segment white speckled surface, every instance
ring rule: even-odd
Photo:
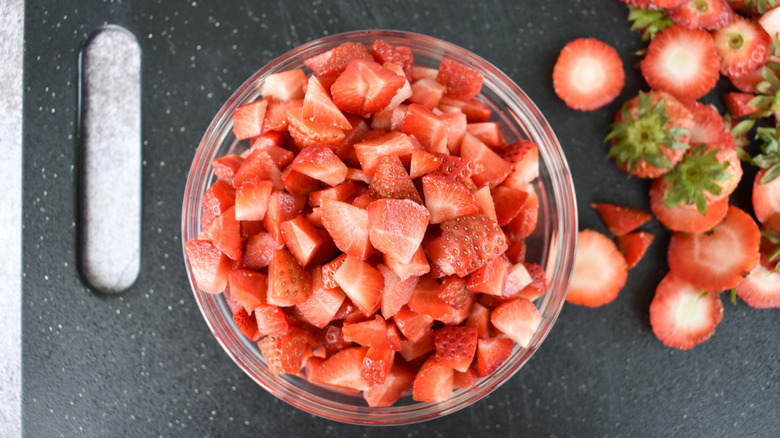
[[[0,308],[0,319],[3,323],[3,334],[0,338],[0,437],[21,436],[21,175],[22,143],[21,134],[22,80],[23,0],[3,0],[0,4],[0,57],[0,80],[3,90],[0,94],[0,146],[0,172],[9,186],[0,192],[0,241],[4,243],[5,263],[0,263],[1,299],[3,304]]]

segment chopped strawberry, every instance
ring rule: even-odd
[[[227,277],[230,270],[230,263],[228,257],[220,250],[213,245],[210,241],[204,240],[194,240],[185,243],[185,250],[195,284],[199,289],[206,293],[215,294],[222,292],[227,285]]]
[[[312,292],[307,300],[296,305],[298,309],[302,313],[307,322],[319,328],[323,328],[332,320],[344,301],[346,297],[345,293],[338,287],[326,287],[324,284],[322,271],[316,268],[312,270]]]
[[[480,338],[478,341],[476,356],[477,358],[476,363],[478,376],[483,377],[491,374],[507,360],[511,354],[513,349],[513,343],[512,339],[504,337],[492,337],[490,338]]]
[[[313,207],[320,206],[325,198],[349,203],[358,193],[362,191],[362,187],[352,181],[348,181],[346,182],[335,186],[312,192],[309,195],[308,201],[309,205]]]
[[[318,361],[310,360],[307,365],[306,369],[308,379],[314,383],[322,384],[361,391],[367,391],[370,386],[368,382],[361,377],[361,368],[367,351],[367,347],[349,347],[338,352],[323,361]]]
[[[619,95],[623,88],[625,81],[625,75],[622,62],[616,50],[608,44],[592,38],[577,38],[564,46],[555,64],[553,71],[553,87],[557,95],[571,108],[584,111],[591,111],[609,104]]]
[[[731,23],[712,32],[712,36],[720,59],[720,69],[723,74],[729,76],[737,76],[744,75],[764,64],[768,57],[768,49],[771,39],[768,33],[757,23],[741,17],[736,17]]]
[[[754,178],[752,194],[752,204],[755,215],[759,222],[763,224],[772,216],[780,213],[780,176],[770,180],[766,175],[770,169],[760,169]],[[779,169],[776,165],[774,169]]]
[[[334,274],[334,280],[356,306],[366,315],[371,315],[378,309],[380,302],[381,292],[384,286],[384,278],[381,272],[372,266],[355,257],[349,256]]]
[[[504,160],[510,163],[512,169],[509,175],[506,179],[503,184],[511,188],[522,190],[531,182],[539,177],[538,148],[534,142],[526,140],[522,140],[509,145],[501,151],[501,155]]]
[[[447,137],[448,131],[447,124],[424,106],[416,103],[412,103],[408,107],[400,130],[405,134],[413,136],[422,144],[426,151],[440,153],[448,154],[447,141]]]
[[[325,228],[333,239],[336,246],[346,254],[364,260],[371,254],[371,247],[369,237],[369,223],[368,212],[364,209],[340,201],[325,199],[321,207],[322,211],[322,221]]]
[[[387,337],[387,325],[385,319],[379,315],[375,315],[374,319],[369,319],[364,321],[354,322],[345,321],[343,325],[342,330],[345,340],[351,341],[363,346],[368,347],[375,346],[388,347],[389,343]]]
[[[214,220],[235,203],[235,190],[229,182],[218,180],[207,189],[204,194],[201,203],[202,212],[201,219],[201,230],[208,230],[211,226]]]
[[[680,279],[704,290],[715,293],[735,287],[743,277],[751,271],[759,261],[760,232],[756,223],[748,214],[736,207],[730,206],[724,219],[710,231],[692,234],[677,232],[673,233],[669,244],[668,261],[670,272]]]
[[[760,110],[760,109],[749,105],[750,101],[755,98],[755,95],[747,93],[731,92],[729,93],[725,93],[722,97],[723,102],[728,112],[735,120],[744,117],[749,116]]]
[[[474,196],[465,186],[454,179],[446,176],[431,174],[422,177],[423,195],[425,199],[425,205],[430,213],[430,222],[434,224],[441,223],[461,216],[475,214],[479,212],[479,206]]]
[[[347,137],[343,130],[332,125],[313,122],[302,117],[302,107],[295,110],[291,109],[287,111],[287,116],[288,120],[287,129],[295,144],[295,147],[300,150],[310,146],[318,146],[325,145],[332,148],[338,147],[344,140]]]
[[[437,114],[437,117],[445,123],[447,127],[447,147],[451,154],[460,154],[460,145],[464,136],[467,131],[468,124],[466,114],[456,112],[454,113],[447,113]]]
[[[661,223],[669,229],[675,231],[694,233],[707,231],[720,222],[726,215],[728,208],[728,198],[724,198],[707,204],[706,213],[702,214],[698,211],[695,205],[680,204],[673,207],[668,207],[663,199],[668,187],[670,183],[662,179],[658,179],[652,183],[650,190],[650,207],[652,212]]]
[[[677,162],[681,160],[688,145],[693,119],[691,112],[670,94],[660,91],[652,91],[647,93],[640,92],[639,95],[626,102],[616,114],[610,132],[606,138],[612,143],[608,156],[614,158],[617,165],[631,174],[641,178],[656,178],[669,172]]]
[[[386,198],[401,199],[408,199],[421,204],[422,200],[410,177],[397,155],[388,155],[383,158],[377,166],[375,170],[374,176],[369,186],[369,194],[376,199]]]
[[[497,222],[500,226],[504,226],[510,223],[523,209],[525,203],[529,196],[528,192],[511,188],[504,186],[497,186],[492,191],[492,196]]]
[[[492,149],[503,149],[506,145],[506,143],[501,132],[500,126],[498,122],[482,122],[478,123],[468,123],[466,126],[466,132],[475,137]]]
[[[289,251],[282,249],[276,251],[272,260],[268,268],[268,285],[269,283],[267,302],[271,304],[284,307],[301,303],[307,300],[311,292],[311,275],[309,271],[302,267]]]
[[[475,355],[476,351],[478,336],[476,328],[465,326],[446,326],[434,332],[434,343],[436,347],[436,359],[440,364],[448,366],[459,372],[465,372],[469,367]]]
[[[521,291],[516,294],[516,296],[525,298],[529,300],[534,300],[543,295],[544,295],[547,290],[547,282],[544,270],[542,267],[535,263],[523,263],[532,280],[530,284],[526,285]]]
[[[367,209],[369,224],[369,236],[372,246],[383,253],[391,255],[402,263],[408,263],[419,249],[429,223],[430,215],[427,209],[413,201],[406,199],[402,200],[396,199],[380,199],[370,203]]]
[[[418,277],[414,276],[409,277],[402,280],[391,268],[379,263],[376,267],[382,273],[384,280],[384,287],[381,297],[381,313],[386,318],[392,318],[402,307],[408,303],[417,285]]]
[[[414,179],[432,172],[436,170],[441,164],[439,158],[428,152],[421,150],[413,150],[411,156],[409,177]]]
[[[439,283],[431,278],[427,277],[420,278],[411,296],[407,305],[410,310],[419,314],[428,316],[436,320],[443,320],[452,312],[453,308],[439,297],[438,294],[440,287]]]
[[[398,361],[394,361],[393,366],[382,384],[372,384],[367,390],[363,392],[363,396],[369,407],[376,407],[389,406],[398,401],[407,390],[411,389],[415,376],[415,371],[407,365],[403,364]]]
[[[512,169],[510,164],[506,162],[503,158],[475,137],[467,133],[464,137],[461,143],[461,157],[465,160],[472,161],[479,165],[485,166],[483,170],[475,174],[472,178],[475,184],[479,187],[486,185],[492,187],[494,187],[503,182],[510,173]]]
[[[260,331],[259,333],[257,322],[253,313],[247,311],[242,308],[236,311],[233,315],[233,321],[242,334],[254,342],[260,339]]]
[[[492,113],[492,109],[483,102],[476,98],[466,101],[450,97],[445,95],[441,100],[438,108],[445,112],[461,112],[465,114],[469,123],[483,122],[488,121]]]
[[[383,254],[383,260],[386,266],[390,268],[397,275],[401,281],[403,281],[413,276],[421,276],[430,272],[430,267],[423,247],[421,246],[408,263],[403,263],[396,258],[389,254]]]
[[[269,103],[263,123],[263,132],[265,133],[282,131],[288,129],[290,115],[296,115],[300,118],[303,102],[303,94],[301,98],[293,99],[286,101],[280,101],[274,100]]]
[[[718,293],[704,292],[699,288],[679,278],[670,272],[664,277],[656,288],[655,295],[650,305],[649,313],[652,330],[659,340],[669,347],[687,350],[709,339],[722,319],[723,313],[723,306]]]
[[[508,242],[509,246],[505,254],[505,255],[510,263],[521,263],[525,261],[527,246],[524,240],[517,240]]]
[[[233,132],[237,140],[247,139],[259,135],[263,132],[263,123],[268,105],[268,100],[262,99],[238,107],[233,113]]]
[[[399,352],[405,361],[410,362],[427,355],[435,350],[433,331],[429,330],[424,333],[424,334],[419,340],[413,341],[407,338],[401,339],[400,343],[401,345]]]
[[[472,178],[473,176],[485,170],[484,165],[457,156],[435,153],[434,154],[440,162],[439,168],[433,173],[440,175],[451,177],[457,180],[470,190],[477,190]]]
[[[466,326],[473,327],[477,330],[478,339],[484,339],[490,336],[491,329],[490,324],[490,314],[491,310],[477,302],[472,304],[469,314],[464,323]]]
[[[712,38],[707,30],[691,29],[680,26],[672,26],[657,35],[653,38],[641,63],[642,74],[651,88],[667,92],[681,100],[696,99],[706,94],[714,88],[719,77],[720,63]]]
[[[387,63],[392,63],[401,66],[404,72],[404,75],[408,78],[412,77],[414,65],[412,52],[408,47],[400,46],[394,46],[382,40],[376,40],[370,47],[371,53],[375,61],[383,65]]]
[[[317,228],[308,220],[303,215],[299,215],[294,218],[280,224],[280,229],[284,241],[288,249],[302,266],[307,266],[310,264],[318,264],[332,259],[336,253],[336,248],[331,238],[324,230]]]
[[[259,221],[264,218],[273,188],[272,181],[252,179],[243,182],[235,191],[235,211],[236,219],[242,221]]]
[[[758,263],[750,272],[736,287],[736,292],[738,296],[750,306],[756,308],[780,308],[780,271],[776,270],[770,270],[761,263]]]
[[[533,186],[527,186],[528,196],[520,211],[505,228],[509,238],[513,240],[522,239],[531,235],[536,228],[539,216],[539,198]]]
[[[303,85],[306,80],[306,75],[304,71],[300,69],[293,69],[268,75],[264,80],[260,90],[261,95],[267,98],[271,98],[275,101],[279,102],[283,102],[295,99],[302,99],[304,95]]]
[[[484,215],[468,215],[445,221],[441,224],[443,244],[442,248],[444,261],[452,267],[458,276],[463,277],[479,268],[500,255],[507,249],[506,237],[496,222]]]
[[[412,95],[409,100],[412,103],[418,104],[422,105],[429,110],[432,110],[438,106],[446,90],[446,86],[438,81],[433,77],[426,77],[411,83]]]
[[[700,28],[710,30],[718,29],[731,23],[736,16],[727,0],[685,0],[677,6],[668,9],[668,13],[673,22],[688,29],[696,29]]]
[[[468,276],[467,285],[468,289],[475,292],[480,292],[489,295],[501,296],[503,294],[508,276],[509,264],[504,257],[496,257],[473,272]]]
[[[469,300],[469,296],[471,293],[467,287],[466,281],[456,276],[450,276],[443,280],[437,294],[438,298],[453,308],[458,309],[465,307]]]
[[[247,269],[258,270],[267,267],[270,263],[273,257],[275,251],[283,248],[283,244],[279,243],[266,232],[260,232],[248,237],[245,243],[242,262],[243,267]]]
[[[240,156],[235,154],[228,154],[212,160],[212,166],[214,173],[218,180],[231,183],[236,171],[240,166],[244,159]]]
[[[509,266],[508,269],[507,276],[501,296],[506,297],[513,297],[517,295],[527,287],[532,284],[534,280],[525,264],[521,263],[516,263]],[[531,300],[537,298],[537,297],[530,298],[523,294],[524,298]]]
[[[406,339],[415,343],[421,340],[431,331],[434,321],[430,316],[418,313],[413,311],[407,306],[403,306],[393,317],[394,322]],[[406,356],[404,356],[406,360],[412,360]]]
[[[438,402],[446,400],[450,397],[453,389],[453,370],[452,368],[437,361],[435,356],[431,356],[420,368],[415,377],[413,384],[413,391],[412,396],[413,400],[420,402]]]
[[[616,240],[618,248],[625,258],[627,268],[630,269],[634,267],[642,259],[655,237],[653,234],[645,231],[639,231],[619,236],[618,236]]]
[[[405,85],[405,78],[371,60],[353,60],[348,63],[346,68],[330,88],[334,103],[343,111],[357,115],[374,114],[388,107],[399,89]]]
[[[613,236],[622,236],[638,228],[651,219],[652,215],[642,210],[625,206],[607,203],[591,203],[590,206],[596,210]]]
[[[436,80],[446,86],[446,90],[445,94],[449,97],[466,101],[473,99],[480,92],[483,82],[483,78],[481,74],[473,69],[461,63],[448,59],[442,59],[439,66]]]
[[[288,333],[290,329],[290,324],[286,315],[282,308],[278,306],[267,304],[256,307],[254,310],[254,314],[258,329],[262,336],[268,335],[273,336],[280,336]]]
[[[495,204],[489,186],[485,186],[480,188],[474,192],[474,197],[479,207],[479,213],[485,213],[489,218],[497,221],[497,217]]]
[[[388,155],[396,155],[404,161],[410,158],[413,151],[417,149],[411,138],[403,133],[394,131],[376,137],[359,142],[354,145],[356,155],[364,172],[369,176],[373,176],[378,165],[383,158]]]
[[[347,166],[335,154],[331,149],[323,145],[314,145],[303,149],[295,158],[291,166],[295,170],[327,184],[333,186],[337,185],[345,181],[347,172]]]
[[[226,211],[216,218],[209,229],[206,233],[206,237],[219,249],[232,260],[240,260],[242,256],[243,250],[240,222],[235,218],[235,207],[231,206]]]
[[[275,189],[280,190],[284,188],[281,178],[281,172],[274,162],[268,151],[260,149],[256,149],[249,154],[237,170],[233,178],[232,183],[233,187],[237,188],[241,186],[246,182],[252,180],[264,180],[271,181]]]
[[[542,321],[542,316],[532,302],[524,298],[515,298],[500,305],[493,310],[491,314],[491,322],[495,328],[499,330],[524,348],[528,347],[533,337],[536,333]]]
[[[382,345],[373,345],[368,348],[361,367],[361,377],[372,385],[379,385],[384,384],[391,369],[394,362],[395,352],[386,344]]]
[[[596,231],[590,230],[583,230],[578,233],[578,241],[570,288],[566,299],[569,303],[593,307],[598,307],[612,302],[618,295],[627,280],[627,267],[625,259],[611,239]]]
[[[241,269],[234,269],[229,272],[228,277],[228,281],[231,297],[240,303],[247,312],[252,312],[255,308],[266,304],[267,282],[267,277],[265,274],[249,270]]]
[[[302,118],[316,123],[330,125],[345,130],[352,129],[352,126],[338,107],[336,106],[318,78],[315,75],[308,80],[305,96],[303,101]]]
[[[348,42],[340,45],[333,49],[323,63],[315,72],[318,76],[325,76],[343,73],[347,69],[349,64],[354,60],[372,60],[371,52],[365,45],[358,43]]]

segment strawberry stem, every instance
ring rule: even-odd
[[[671,172],[664,176],[665,181],[671,182],[671,185],[664,195],[663,200],[667,207],[672,208],[683,202],[688,205],[695,205],[700,214],[706,214],[707,204],[704,191],[709,192],[716,196],[721,194],[721,187],[715,182],[726,180],[731,176],[725,170],[730,166],[729,162],[719,162],[716,156],[718,149],[707,150],[707,146],[702,144],[697,146],[683,158]]]

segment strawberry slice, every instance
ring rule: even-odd
[[[332,186],[335,186],[345,181],[347,173],[347,167],[335,153],[331,149],[324,145],[319,144],[307,147],[298,154],[291,165],[292,169]]]
[[[659,221],[670,230],[691,233],[703,232],[709,230],[725,218],[729,205],[727,197],[707,204],[706,213],[702,215],[694,205],[679,204],[669,208],[663,199],[670,183],[661,179],[656,179],[650,187],[650,209]]]
[[[685,0],[677,6],[668,9],[667,13],[674,23],[689,29],[696,29],[700,28],[708,30],[713,30],[718,29],[731,23],[734,19],[736,15],[727,0]]]
[[[738,16],[729,24],[712,32],[712,36],[720,61],[720,71],[726,76],[742,76],[760,67],[768,60],[768,50],[771,40],[770,35],[756,22]]]
[[[483,82],[483,78],[480,73],[465,65],[450,59],[441,59],[436,78],[436,80],[446,86],[446,90],[445,94],[449,97],[465,101],[471,100],[480,92]]]
[[[478,334],[476,328],[465,326],[446,326],[434,332],[434,342],[436,349],[436,359],[439,363],[450,367],[459,372],[465,372],[469,367],[475,355],[477,346]]]
[[[370,203],[367,209],[369,225],[369,236],[372,246],[384,254],[390,255],[402,263],[409,263],[420,247],[429,223],[430,215],[427,209],[413,201],[394,199],[380,199]]]
[[[380,304],[381,292],[384,286],[384,278],[381,272],[369,264],[364,262],[356,257],[348,256],[344,262],[335,273],[333,277],[335,281],[347,295],[350,299],[365,315],[370,316],[377,310]]]
[[[680,26],[673,26],[656,35],[649,44],[646,55],[641,63],[642,73],[649,86],[655,90],[666,91],[681,100],[694,100],[706,94],[714,88],[720,76],[720,61],[712,38],[707,30],[691,29]]]
[[[233,132],[237,140],[242,140],[260,135],[263,131],[263,123],[268,105],[268,100],[262,99],[238,107],[233,113]]]
[[[508,359],[512,352],[514,344],[511,338],[501,337],[493,337],[489,338],[480,338],[478,341],[476,356],[476,363],[477,373],[479,377],[484,377],[491,374]]]
[[[524,348],[528,347],[533,337],[536,333],[542,321],[542,316],[532,302],[524,298],[516,298],[499,305],[491,312],[491,322],[495,328],[499,330]]]
[[[641,210],[625,206],[607,203],[591,203],[590,206],[596,210],[612,235],[617,236],[621,236],[633,231],[641,226],[652,218],[651,214]]]
[[[333,84],[330,89],[334,102],[338,108],[345,112],[361,115],[377,113],[388,107],[396,94],[406,83],[405,78],[371,60],[356,59],[349,62],[344,71]]]
[[[622,62],[616,50],[609,45],[593,38],[578,38],[565,45],[556,61],[553,71],[553,86],[556,93],[565,103],[570,108],[585,111],[591,111],[609,104],[619,95],[623,88],[625,81],[625,75]]]
[[[526,140],[522,140],[515,143],[508,145],[501,153],[502,158],[510,164],[512,169],[509,175],[506,179],[503,184],[511,188],[522,190],[531,182],[539,177],[538,148],[534,142]]]
[[[295,99],[302,99],[304,96],[304,87],[303,85],[306,80],[306,75],[304,71],[300,69],[293,69],[268,75],[264,80],[259,93],[266,98],[270,98],[274,101],[283,102]]]
[[[632,268],[642,259],[655,237],[653,234],[645,231],[640,231],[618,236],[616,240],[618,248],[623,255],[628,269]]]
[[[270,304],[282,307],[291,306],[301,303],[307,300],[311,292],[311,276],[310,272],[300,265],[293,255],[285,249],[275,251],[272,261],[268,268],[268,285],[269,283],[267,302]]]
[[[758,263],[750,272],[736,287],[736,292],[738,296],[750,306],[756,308],[780,308],[780,271],[776,270],[770,270],[761,263]]]
[[[346,254],[364,260],[370,255],[371,251],[369,236],[369,223],[368,212],[364,209],[337,200],[325,199],[321,207],[323,225],[333,239],[336,246]]]
[[[377,166],[375,170],[374,176],[369,186],[369,194],[376,199],[384,198],[403,199],[408,199],[420,204],[422,204],[422,200],[409,175],[397,155],[388,155],[383,158]]]
[[[759,262],[760,231],[756,223],[748,214],[736,207],[730,206],[724,219],[710,231],[699,233],[673,233],[668,247],[668,261],[670,272],[681,280],[689,283],[698,288],[714,293],[735,287]]]
[[[423,194],[425,199],[425,205],[430,213],[430,222],[434,224],[441,223],[461,216],[479,213],[480,209],[474,195],[463,184],[452,178],[441,175],[430,174],[422,177]]]
[[[352,126],[339,108],[335,105],[320,81],[315,75],[308,80],[302,110],[302,118],[311,122],[333,126],[345,130],[352,129]]]
[[[416,375],[414,369],[405,364],[395,361],[392,368],[386,377],[385,381],[381,384],[373,383],[368,390],[363,392],[363,396],[370,408],[371,407],[390,406],[400,399],[407,390],[411,389]]]
[[[723,315],[723,306],[718,293],[704,292],[697,287],[679,278],[670,272],[659,282],[649,309],[650,321],[653,332],[660,341],[669,347],[687,350],[709,339],[714,333],[715,329],[722,319]]]
[[[507,248],[506,236],[496,222],[485,215],[477,215],[461,216],[457,218],[445,221],[441,224],[442,234],[442,255],[445,261],[454,271],[458,276],[463,277],[476,270],[495,258],[500,256]]]
[[[755,215],[759,222],[764,223],[772,216],[780,214],[780,178],[778,177],[770,180],[766,175],[769,169],[760,169],[754,178],[752,194],[752,204]]]
[[[585,229],[578,233],[578,241],[570,288],[566,299],[569,303],[591,307],[598,307],[612,302],[618,295],[627,280],[627,270],[626,261],[612,240],[599,232]]]
[[[413,400],[420,402],[438,402],[446,400],[451,396],[453,389],[453,369],[450,367],[437,361],[435,356],[431,356],[420,368],[414,379],[412,396]]]
[[[227,285],[227,277],[230,270],[230,261],[226,255],[209,241],[205,240],[194,240],[185,243],[185,250],[192,274],[197,287],[204,292],[212,294],[216,294],[222,292]]]

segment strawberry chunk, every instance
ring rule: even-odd
[[[409,100],[412,103],[423,105],[427,110],[432,110],[438,106],[446,90],[446,86],[438,81],[433,77],[426,77],[411,83],[412,95]]]
[[[400,46],[394,46],[382,40],[377,40],[370,46],[371,54],[376,62],[383,65],[387,63],[392,63],[401,66],[405,76],[408,78],[412,77],[414,66],[413,59],[413,55],[411,51],[408,47]]]
[[[454,309],[463,309],[469,301],[469,296],[471,293],[467,287],[466,281],[456,276],[450,276],[443,281],[437,293],[437,297]]]
[[[590,206],[596,210],[612,235],[617,236],[621,236],[630,233],[641,226],[652,218],[651,214],[641,210],[625,206],[607,203],[591,203]]]
[[[364,260],[371,254],[371,247],[369,235],[369,219],[367,210],[340,201],[325,199],[321,207],[323,225],[332,238],[336,246],[346,254]]]
[[[302,118],[315,123],[329,125],[345,130],[352,129],[352,126],[342,112],[334,103],[318,78],[314,76],[308,80],[302,110]]]
[[[267,303],[283,307],[290,306],[301,303],[307,300],[311,292],[311,276],[310,272],[300,265],[293,255],[285,249],[275,251],[272,261],[268,268],[268,284],[269,282]]]
[[[578,241],[571,283],[566,300],[570,303],[590,307],[598,307],[612,302],[618,295],[627,280],[627,268],[626,261],[613,241],[601,233],[591,230],[583,230],[578,233]]]
[[[514,344],[512,339],[504,337],[492,337],[490,338],[480,338],[477,345],[476,360],[477,373],[479,377],[484,377],[491,374],[508,359],[512,352]]]
[[[242,269],[234,269],[228,273],[228,283],[230,290],[231,297],[240,303],[247,312],[252,312],[255,308],[266,304],[267,282],[267,276],[261,273]]]
[[[327,57],[319,68],[313,70],[319,76],[327,76],[336,74],[340,74],[346,70],[351,61],[356,60],[373,60],[368,47],[360,43],[348,42],[338,46],[329,52]]]
[[[439,66],[436,80],[446,86],[446,95],[455,99],[466,101],[473,99],[481,90],[483,79],[482,75],[478,72],[467,66],[455,61],[448,59],[442,59]]]
[[[423,193],[425,200],[425,205],[430,213],[430,222],[434,224],[440,223],[457,218],[457,217],[479,213],[480,209],[475,197],[465,186],[454,179],[446,176],[432,174],[423,176],[422,179]]]
[[[379,346],[374,345],[368,348],[361,367],[361,378],[367,381],[371,385],[384,384],[391,369],[394,362],[395,352],[386,344]]]
[[[381,252],[392,256],[402,263],[408,263],[419,249],[429,223],[430,215],[426,208],[410,200],[386,199],[380,199],[370,203],[367,209],[369,225],[369,236],[372,246]]]
[[[323,182],[331,186],[335,186],[345,181],[347,173],[347,167],[343,162],[331,149],[324,145],[313,145],[305,148],[296,156],[291,166],[295,170],[306,175]]]
[[[227,285],[227,277],[230,270],[230,263],[228,257],[220,250],[213,245],[210,241],[204,240],[189,241],[185,243],[185,250],[192,274],[197,287],[201,290],[207,293],[216,294],[222,292]]]
[[[394,322],[405,338],[414,343],[421,341],[425,336],[431,332],[434,321],[430,316],[412,311],[409,307],[403,306],[393,317]],[[404,356],[405,360],[413,360],[410,357]]]
[[[232,260],[240,260],[242,256],[243,250],[241,230],[240,222],[235,218],[235,207],[231,206],[217,218],[216,218],[207,232],[206,237],[219,249]]]
[[[386,198],[401,199],[408,199],[421,204],[422,200],[409,175],[397,155],[389,155],[384,157],[376,167],[374,176],[369,186],[369,194],[376,199]]]
[[[237,220],[246,221],[260,221],[264,218],[273,188],[273,182],[266,180],[251,179],[244,182],[235,190],[235,214]]]
[[[246,139],[260,135],[263,131],[263,122],[268,104],[267,100],[263,99],[240,106],[233,112],[233,132],[237,140],[241,140]]]
[[[273,257],[275,251],[283,248],[283,244],[279,243],[267,232],[259,232],[248,237],[245,243],[245,248],[243,253],[242,266],[247,269],[258,270],[267,267],[270,263]]]
[[[293,69],[268,75],[264,80],[260,90],[261,95],[266,98],[270,98],[276,102],[283,102],[295,99],[302,99],[304,96],[304,89],[303,85],[306,80],[306,75],[304,71],[300,69]]]
[[[380,303],[381,293],[384,286],[384,278],[381,272],[372,266],[355,257],[348,256],[344,262],[334,274],[334,280],[356,306],[366,315],[372,315],[378,308]]]
[[[509,145],[501,152],[501,157],[511,165],[511,171],[503,184],[511,188],[522,190],[539,176],[538,147],[534,142],[526,140],[522,140]]]
[[[492,191],[492,198],[494,205],[497,223],[501,226],[508,225],[523,209],[525,203],[529,196],[528,192],[511,188],[504,186],[497,186]]]
[[[528,347],[542,320],[542,316],[532,302],[523,298],[516,298],[502,304],[495,308],[491,314],[491,322],[495,328],[499,330],[524,348]]]
[[[422,144],[426,151],[447,154],[449,151],[447,147],[447,139],[448,130],[447,123],[442,120],[424,106],[416,103],[413,103],[408,106],[401,128],[402,132],[415,138]]]
[[[413,391],[412,396],[413,400],[420,402],[440,402],[448,399],[452,393],[453,387],[453,369],[450,367],[437,361],[435,356],[431,356],[420,368],[415,377],[413,384]]]
[[[254,314],[248,312],[242,308],[239,308],[233,315],[233,320],[236,326],[242,334],[254,342],[260,339],[260,334]]]
[[[345,112],[361,115],[377,113],[388,107],[396,94],[405,84],[405,78],[371,60],[356,59],[349,62],[344,71],[333,84],[330,89],[334,102],[338,108]]]
[[[656,288],[655,295],[650,305],[650,322],[653,332],[660,341],[669,347],[687,350],[709,339],[722,319],[723,313],[723,306],[718,293],[707,292],[703,293],[699,288],[681,279],[670,272],[661,281]]]
[[[465,160],[472,161],[479,165],[484,166],[483,170],[475,174],[472,178],[475,184],[479,187],[486,185],[492,188],[504,181],[511,172],[511,165],[508,163],[499,155],[475,137],[467,133],[464,137],[461,143],[461,157]]]
[[[369,406],[373,407],[390,406],[400,399],[403,394],[409,389],[411,389],[415,376],[415,371],[410,367],[397,361],[395,361],[384,382],[380,384],[375,383],[370,386],[369,389],[363,392],[363,396]]]
[[[384,287],[381,297],[381,313],[386,318],[390,318],[397,314],[400,309],[409,302],[417,284],[418,277],[411,276],[402,280],[393,270],[382,264],[378,264],[377,269],[383,274],[384,282]]]
[[[627,268],[631,269],[642,259],[655,237],[651,232],[639,231],[619,236],[618,236],[616,240],[618,248],[623,255],[626,261]]]
[[[566,44],[562,50],[555,64],[553,71],[553,87],[557,95],[571,108],[584,111],[591,111],[609,104],[619,95],[623,88],[625,81],[625,75],[622,62],[616,50],[607,44],[592,38],[578,38]]]
[[[335,256],[336,248],[331,238],[324,230],[317,228],[308,220],[303,215],[299,215],[294,218],[280,224],[280,229],[284,241],[288,249],[302,266],[321,263],[331,259]]]
[[[394,131],[376,137],[359,142],[354,145],[355,153],[360,163],[362,169],[368,176],[373,176],[378,165],[385,156],[392,155],[396,155],[404,161],[410,159],[412,152],[417,149],[411,138],[403,133]]]
[[[308,379],[314,383],[322,384],[360,391],[364,391],[368,390],[370,386],[368,382],[361,377],[361,370],[367,347],[350,347],[342,350],[334,354],[324,361],[309,360],[306,368]]]
[[[244,159],[238,155],[234,154],[228,154],[212,160],[212,166],[214,173],[218,180],[230,183],[234,177],[235,173],[240,166]]]
[[[445,326],[438,330],[434,334],[434,342],[436,349],[436,360],[440,363],[450,367],[457,371],[464,372],[468,369],[476,353],[477,341],[477,332],[476,328],[465,326]]]
[[[442,250],[444,259],[459,277],[463,277],[478,269],[504,252],[507,248],[506,237],[496,222],[485,215],[469,215],[446,221],[441,224],[443,244]]]

